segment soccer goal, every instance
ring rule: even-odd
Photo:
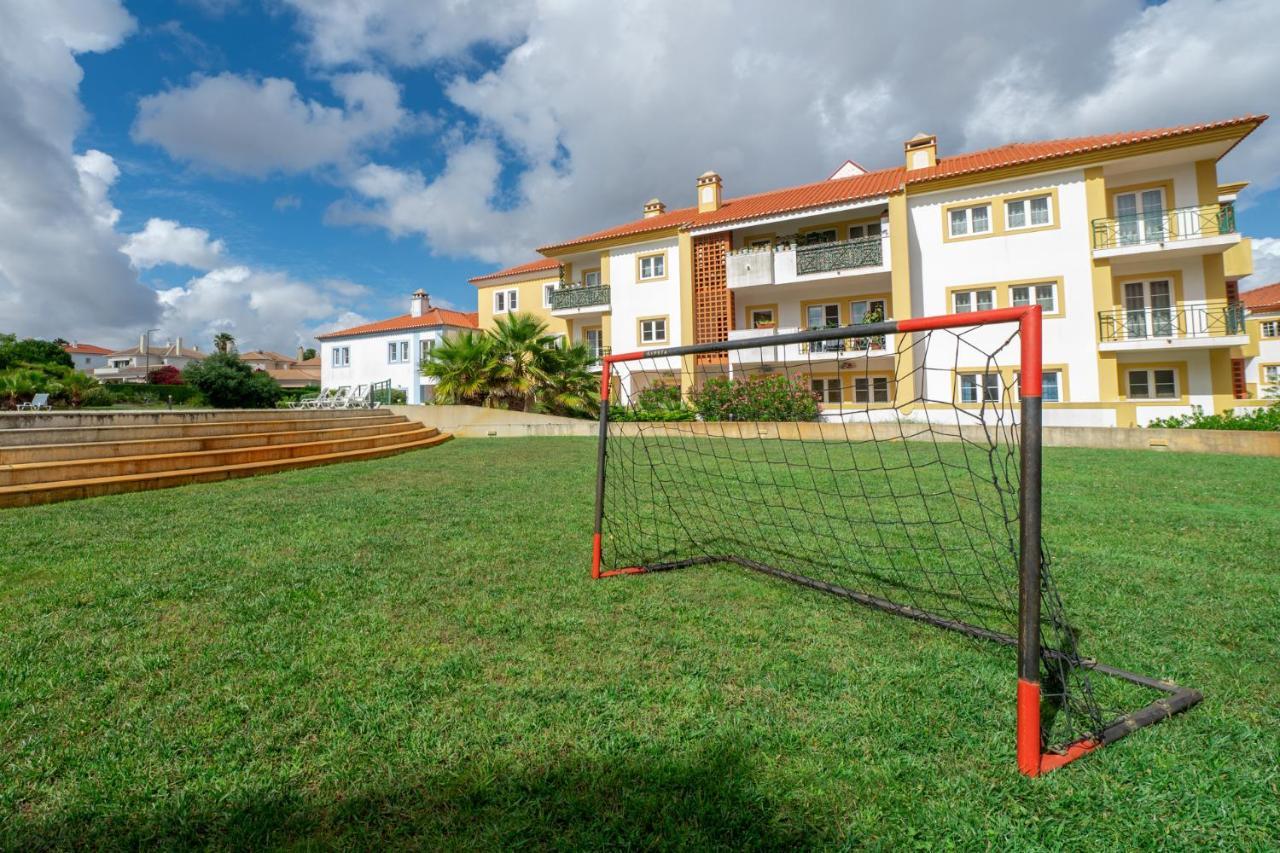
[[[603,359],[592,575],[596,578],[657,572],[709,564],[733,564],[891,614],[1010,648],[1016,653],[1016,758],[1019,771],[1035,777],[1198,703],[1200,692],[1099,663],[1077,649],[1082,626],[1068,619],[1041,535],[1041,444],[1043,400],[1060,400],[1064,376],[1041,365],[1041,307],[1032,305],[962,314],[803,330],[770,327],[731,331],[728,341],[610,355]]]

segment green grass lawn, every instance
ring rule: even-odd
[[[1019,777],[1013,763],[1013,660],[1010,651],[875,612],[733,566],[701,566],[649,576],[588,580],[595,442],[552,439],[464,440],[392,459],[0,513],[0,847],[591,847],[776,848],[793,846],[1111,849],[1163,846],[1267,849],[1280,837],[1280,460],[1054,449],[1046,451],[1046,530],[1066,604],[1099,659],[1204,690],[1204,704],[1036,781]]]

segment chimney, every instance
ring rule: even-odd
[[[720,176],[712,171],[707,171],[700,176],[697,181],[697,193],[698,209],[700,213],[718,210],[721,205],[721,196],[722,182]]]
[[[414,317],[419,317],[423,315],[425,311],[430,309],[429,296],[423,289],[420,288],[411,295],[410,315]]]
[[[649,218],[660,215],[666,212],[666,205],[656,198],[653,198],[646,203],[643,208],[643,212],[644,218]]]
[[[182,340],[180,336],[178,336],[175,341],[174,351],[173,355],[181,355],[182,349]]]
[[[300,344],[297,348],[296,361],[300,362],[304,361],[304,348]]]
[[[932,167],[937,163],[937,141],[936,136],[923,133],[918,133],[904,144],[905,160],[905,166],[908,171]]]
[[[146,333],[141,334],[139,339],[138,350],[140,354],[147,354],[147,337]]]

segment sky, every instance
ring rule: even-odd
[[[207,346],[215,333],[229,330],[241,347],[292,351],[323,331],[405,313],[409,293],[422,286],[437,305],[475,310],[469,277],[534,258],[536,246],[636,218],[652,196],[673,207],[693,204],[696,175],[714,168],[731,196],[823,179],[848,158],[872,169],[900,163],[903,141],[920,131],[938,134],[940,156],[1018,141],[1210,121],[1250,113],[1280,114],[1280,4],[1270,0],[1100,0],[1063,4],[998,2],[930,3],[809,2],[800,13],[755,0],[630,0],[626,4],[583,0],[0,0],[0,331],[116,346],[136,341],[140,333]],[[1238,204],[1241,231],[1254,238],[1256,272],[1246,287],[1280,280],[1280,120],[1278,115],[1221,161],[1220,179],[1252,181]]]

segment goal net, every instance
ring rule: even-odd
[[[1200,701],[1199,692],[1098,663],[1078,650],[1078,626],[1067,617],[1041,536],[1041,415],[1044,396],[1058,399],[1058,374],[1041,370],[1039,306],[801,331],[766,328],[732,331],[728,341],[607,356],[603,363],[593,577],[648,573],[707,564],[734,564],[902,617],[1011,648],[1016,659],[1016,752],[1019,769],[1030,776],[1045,772]],[[1146,689],[1161,694],[1145,705],[1134,695]],[[1104,679],[1129,688],[1118,692],[1099,688]]]

